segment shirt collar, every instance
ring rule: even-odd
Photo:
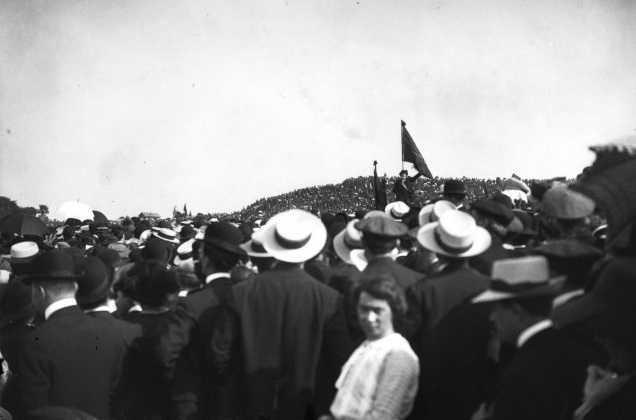
[[[517,348],[521,348],[529,339],[540,332],[549,328],[553,325],[551,320],[547,319],[534,324],[523,331],[519,336],[517,340]]]
[[[218,272],[208,275],[206,278],[206,284],[208,284],[214,280],[218,279],[219,278],[229,278],[230,276],[230,274],[226,272]]]
[[[577,289],[560,295],[556,297],[553,301],[553,308],[560,306],[569,301],[580,296],[584,295],[585,293],[584,289]]]
[[[95,307],[97,308],[88,309],[84,311],[85,313],[100,312],[111,312],[110,307],[106,305],[101,305],[103,306]]]
[[[65,298],[54,302],[49,305],[45,310],[45,319],[48,320],[51,315],[61,309],[72,306],[76,306],[77,302],[75,298]]]

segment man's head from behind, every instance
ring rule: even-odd
[[[28,275],[23,278],[23,284],[31,284],[31,291],[33,303],[37,312],[43,315],[45,310],[50,304],[65,298],[74,298],[77,287],[76,282],[83,272],[76,271],[71,255],[56,251],[36,255],[33,260],[34,269],[32,274]]]

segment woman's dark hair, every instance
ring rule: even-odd
[[[360,284],[354,288],[354,299],[356,303],[359,301],[360,295],[364,292],[377,299],[386,300],[393,314],[394,318],[406,315],[407,305],[404,293],[402,289],[393,278],[387,275],[362,275],[360,279]]]

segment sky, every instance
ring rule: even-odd
[[[396,175],[401,168],[400,120],[404,121],[435,177],[509,177],[513,172],[524,178],[574,177],[595,158],[587,148],[636,131],[636,2],[628,0],[563,1],[511,0],[345,0],[303,1],[131,0],[88,1],[4,0],[0,4],[0,193],[27,207],[46,203],[53,212],[64,202],[78,200],[112,218],[149,211],[170,217],[174,206],[204,213],[236,211],[260,198],[373,173],[374,159],[381,174]]]

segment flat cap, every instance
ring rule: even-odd
[[[365,219],[356,223],[354,226],[364,234],[370,234],[388,239],[396,239],[405,235],[408,230],[407,226],[392,219],[381,217],[372,217],[374,218]]]

